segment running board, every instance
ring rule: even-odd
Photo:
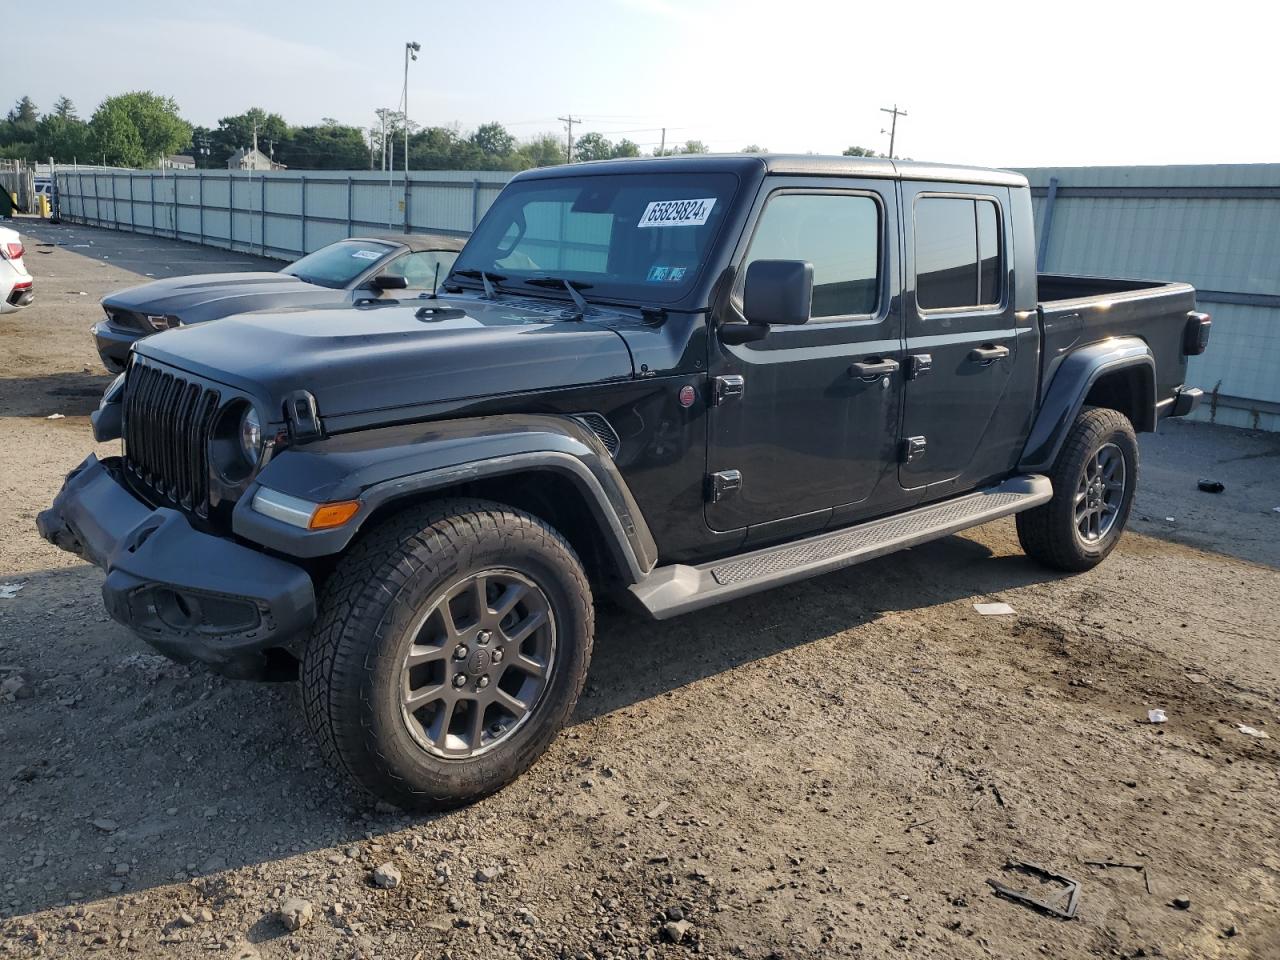
[[[631,592],[656,619],[665,619],[734,598],[826,573],[957,532],[1046,503],[1053,495],[1049,479],[1040,475],[1021,475],[990,488],[868,522],[694,566],[676,564],[655,568],[644,580],[630,587]]]

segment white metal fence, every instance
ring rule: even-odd
[[[1198,303],[1214,317],[1209,351],[1191,360],[1188,381],[1210,394],[1195,417],[1246,428],[1280,431],[1280,164],[1240,164],[1236,165],[1047,168],[1022,170],[1030,179],[1036,214],[1038,259],[1040,271],[1186,281],[1196,286]]]
[[[373,233],[434,232],[463,236],[468,235],[512,174],[504,172],[446,171],[409,172],[407,191],[402,171],[389,176],[379,171],[271,171],[75,170],[57,169],[58,215],[69,221],[178,239],[289,260],[347,236]]]

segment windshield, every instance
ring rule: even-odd
[[[361,274],[392,253],[396,248],[391,245],[369,240],[344,240],[322,248],[285,267],[281,272],[318,285],[336,289],[345,288]]]
[[[522,290],[557,289],[546,278],[571,281],[590,298],[672,302],[687,293],[699,274],[705,256],[728,213],[738,181],[733,174],[657,173],[582,176],[512,182],[498,197],[457,260],[454,271],[481,271],[504,278],[503,286]]]

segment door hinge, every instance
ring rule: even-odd
[[[931,371],[932,367],[932,359],[931,354],[925,353],[908,355],[907,362],[907,379],[915,379]]]
[[[735,469],[721,471],[711,474],[708,479],[708,499],[713,503],[719,502],[734,494],[741,488],[742,480],[741,472]]]
[[[925,454],[927,443],[926,437],[922,436],[903,438],[901,443],[899,457],[901,463],[909,463]]]
[[[718,406],[732,399],[740,399],[745,393],[745,381],[742,375],[727,375],[714,378],[714,404]]]

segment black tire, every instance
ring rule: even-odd
[[[326,760],[370,793],[405,809],[445,809],[470,803],[499,789],[524,772],[542,754],[572,713],[587,673],[593,643],[594,615],[592,597],[581,563],[568,543],[548,524],[520,510],[483,500],[444,500],[405,509],[362,535],[343,557],[323,590],[317,622],[302,661],[302,688],[306,721]],[[449,590],[473,576],[500,576],[506,572],[535,586],[541,613],[551,621],[551,647],[540,690],[522,721],[509,720],[501,739],[474,755],[447,757],[430,752],[439,744],[403,703],[402,691],[412,689],[406,657],[427,630],[428,619],[445,609],[454,623]],[[448,683],[472,669],[472,661],[435,657]],[[450,721],[460,709],[464,721],[476,715],[466,708],[450,706],[443,739],[448,744]],[[478,743],[487,731],[485,712],[498,708],[480,706]],[[506,644],[512,658],[524,661],[524,646]],[[495,675],[491,697],[503,686],[512,665],[506,665],[501,683]],[[461,627],[440,644],[461,643]],[[469,688],[437,694],[442,697],[467,696]],[[491,652],[507,641],[499,631]],[[474,632],[471,644],[489,643]],[[483,666],[498,670],[497,657]]]
[[[1103,408],[1085,408],[1074,422],[1050,474],[1054,492],[1052,499],[1043,505],[1018,514],[1015,518],[1019,539],[1026,553],[1039,562],[1054,569],[1071,572],[1085,572],[1104,560],[1117,544],[1129,517],[1138,476],[1138,447],[1134,428],[1126,416],[1115,410]],[[1081,531],[1077,515],[1077,503],[1086,474],[1104,451],[1110,459],[1117,450],[1124,470],[1123,484],[1110,525],[1095,538]]]

